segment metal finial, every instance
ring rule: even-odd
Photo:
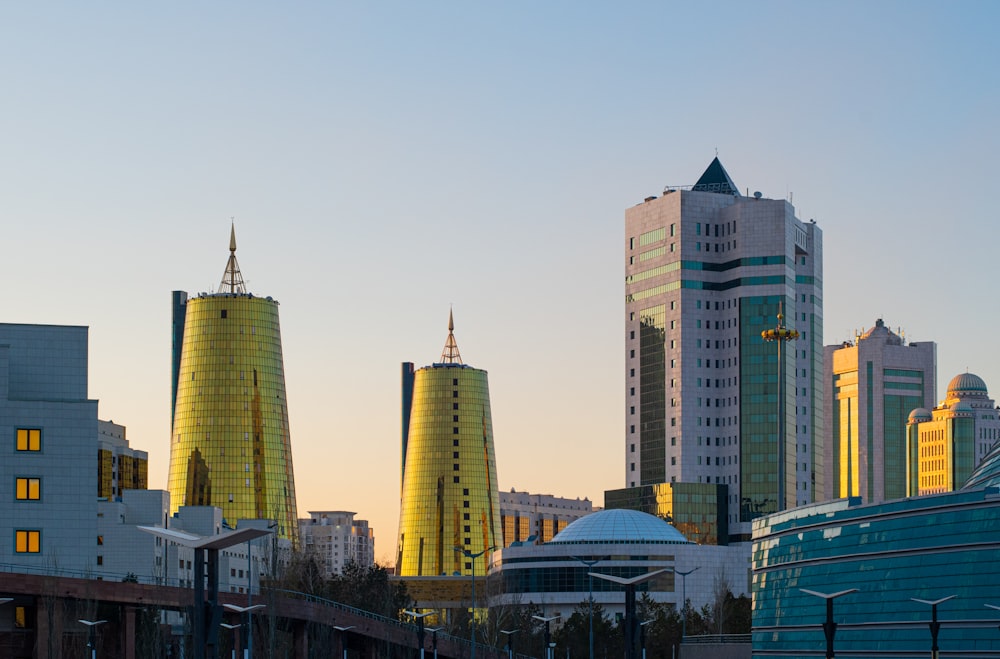
[[[461,356],[454,335],[454,328],[453,311],[450,309],[448,326],[449,332],[441,357],[441,363],[462,364]]]
[[[245,287],[244,283],[235,254],[236,250],[235,227],[234,229],[234,222],[231,226],[230,248],[230,254],[220,287],[220,292],[235,294],[245,294]]]

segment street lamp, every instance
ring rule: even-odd
[[[779,312],[777,316],[778,323],[776,327],[762,331],[761,336],[764,341],[777,343],[778,373],[778,465],[779,472],[778,477],[778,488],[779,509],[783,509],[785,505],[785,462],[782,455],[785,450],[785,428],[784,371],[782,359],[782,345],[799,337],[799,331],[785,327],[782,309],[779,303]]]
[[[646,625],[650,624],[654,620],[648,620],[640,623],[640,639],[641,655],[641,659],[646,659],[646,630],[645,632]]]
[[[507,636],[507,641],[506,645],[507,647],[508,659],[513,659],[513,635],[519,631],[517,628],[513,630],[500,630],[500,633]]]
[[[833,599],[859,591],[855,588],[846,590],[831,594],[827,594],[816,591],[800,588],[801,591],[807,594],[822,598],[826,600],[826,620],[823,625],[823,628],[827,644],[826,659],[834,659],[834,637],[837,626],[833,619]]]
[[[220,623],[221,626],[232,631],[233,641],[233,645],[231,655],[232,659],[236,659],[236,629],[242,627],[242,624],[236,624]]]
[[[598,573],[590,573],[595,577],[623,585],[625,589],[625,640],[626,644],[625,659],[634,659],[635,655],[636,627],[636,588],[637,584],[647,581],[667,571],[667,569],[660,569],[631,578],[624,578]]]
[[[544,640],[546,652],[546,659],[552,659],[552,646],[555,645],[550,643],[550,622],[559,619],[560,616],[544,617],[543,616],[533,615],[532,618],[545,623],[545,633]]]
[[[433,653],[434,659],[437,659],[437,632],[444,628],[442,627],[436,627],[432,628],[427,628],[426,631],[430,631],[432,634],[432,643]]]
[[[341,654],[343,659],[347,659],[347,650],[345,642],[345,636],[347,631],[354,628],[354,625],[343,627],[334,625],[333,628],[340,632],[340,638]]]
[[[931,606],[932,610],[932,619],[929,624],[932,640],[931,659],[938,659],[938,654],[939,650],[937,641],[940,624],[937,619],[937,605],[954,598],[957,595],[953,595],[940,599],[931,601],[915,598],[909,598],[913,601]]]
[[[434,612],[429,612],[419,613],[415,611],[405,610],[402,612],[417,619],[418,623],[418,627],[417,634],[419,646],[419,655],[421,659],[424,659],[425,647],[424,639],[425,637],[424,618],[432,614]]]
[[[253,612],[262,609],[266,608],[266,604],[258,604],[246,607],[242,607],[227,603],[222,606],[228,610],[232,611],[239,614],[245,614],[246,618],[246,629],[249,634],[251,622]],[[249,642],[245,641],[243,644],[243,653],[244,659],[251,659],[250,648]]]
[[[594,659],[594,642],[593,619],[593,576],[590,572],[591,568],[604,559],[600,558],[589,560],[579,557],[571,557],[585,565],[588,569],[589,591],[589,659]]]
[[[681,609],[682,625],[681,643],[683,644],[686,633],[687,602],[686,593],[686,577],[701,567],[697,566],[687,571],[681,571],[674,568],[667,568],[675,574],[682,576],[682,605]]]
[[[471,652],[471,659],[475,659],[476,653],[476,639],[475,635],[476,619],[475,579],[475,559],[493,550],[497,547],[491,546],[477,553],[474,553],[460,546],[454,546],[455,551],[471,559],[472,589],[471,595],[472,599],[471,620],[471,641],[472,645]]]
[[[81,619],[77,621],[85,625],[89,628],[88,643],[88,647],[90,650],[91,659],[96,659],[96,627],[107,622],[106,620],[92,621]]]

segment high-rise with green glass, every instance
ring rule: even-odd
[[[814,221],[800,221],[789,201],[743,196],[716,157],[694,186],[666,189],[625,212],[625,489],[664,483],[720,484],[728,489],[716,512],[724,516],[730,542],[749,540],[753,518],[810,501],[822,491],[822,451],[816,448],[822,436],[822,233]],[[799,339],[782,344],[780,365],[778,345],[764,341],[760,333],[777,325],[780,312],[786,326],[799,332]],[[688,509],[695,504],[683,496],[671,505]]]
[[[830,499],[860,496],[867,503],[877,503],[907,496],[907,424],[911,410],[934,406],[936,384],[936,343],[928,341],[907,343],[901,335],[890,330],[881,319],[877,319],[874,326],[855,337],[855,341],[824,347],[824,371],[827,382],[825,416],[828,422],[824,444],[827,471],[822,499]]]
[[[454,336],[454,322],[450,315],[448,336],[440,362],[415,370],[412,363],[404,363],[402,373],[402,485],[396,568],[396,574],[404,576],[472,575],[474,570],[483,575],[492,550],[503,546],[487,372],[463,364]]]
[[[173,292],[172,410],[171,451],[168,485],[173,512],[180,506],[219,506],[230,525],[241,519],[274,519],[278,535],[297,545],[298,528],[287,403],[277,302],[270,297],[262,298],[247,292],[235,256],[235,232],[231,233],[230,254],[219,292],[189,298],[184,291]]]

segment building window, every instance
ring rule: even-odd
[[[99,546],[103,546],[104,542],[103,535],[98,535],[97,538],[97,545]]]
[[[17,438],[16,451],[40,451],[40,429],[31,429],[19,428],[17,431]]]
[[[16,500],[40,500],[40,478],[16,478]]]
[[[102,566],[103,566],[103,555],[97,555],[97,565]]]
[[[15,553],[40,553],[40,530],[15,530]]]

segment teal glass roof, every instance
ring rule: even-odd
[[[607,509],[587,515],[572,522],[552,539],[549,543],[620,543],[637,544],[690,543],[687,539],[669,523],[657,517],[643,512],[623,509]]]
[[[715,157],[698,181],[692,188],[693,191],[701,191],[740,196],[738,189],[717,157]]]
[[[1000,486],[1000,443],[994,445],[968,479],[962,489],[975,489],[993,486],[993,487]]]

